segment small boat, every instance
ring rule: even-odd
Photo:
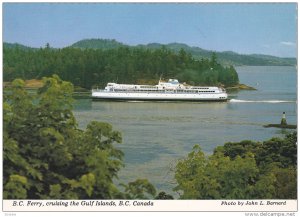
[[[108,83],[105,89],[92,89],[92,99],[99,100],[126,101],[187,101],[227,101],[228,96],[224,88],[220,87],[212,86],[192,86],[184,84],[179,83],[178,79],[170,79],[166,82],[160,80],[157,85],[142,85],[128,84]]]

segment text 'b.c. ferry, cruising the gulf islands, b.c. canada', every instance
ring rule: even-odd
[[[227,101],[228,96],[224,88],[220,87],[210,86],[192,86],[184,84],[180,84],[177,79],[169,79],[168,82],[159,81],[158,85],[144,85],[126,84],[108,83],[104,90],[96,89],[92,89],[92,98],[98,100],[125,101]]]

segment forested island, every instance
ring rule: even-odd
[[[114,146],[122,141],[122,135],[108,123],[93,121],[89,123],[85,129],[79,129],[77,122],[72,110],[72,102],[73,84],[62,80],[56,74],[54,76],[43,78],[43,86],[39,88],[36,94],[29,94],[25,87],[25,82],[20,79],[15,79],[4,95],[3,108],[3,195],[4,199],[173,199],[171,192],[157,191],[150,181],[141,177],[128,183],[124,183],[118,179],[118,173],[124,165],[124,153]],[[173,190],[178,193],[180,199],[297,199],[297,135],[295,131],[284,138],[273,138],[264,142],[245,141],[229,143],[216,147],[211,155],[205,155],[200,146],[196,145],[186,157],[178,160],[174,169],[175,173],[176,186]]]
[[[238,75],[233,66],[224,66],[218,63],[216,52],[208,59],[197,60],[189,53],[182,49],[177,53],[168,49],[164,46],[158,49],[150,49],[141,47],[133,48],[122,46],[114,48],[93,49],[89,48],[85,49],[81,49],[74,47],[69,47],[61,49],[52,49],[48,44],[45,48],[35,49],[31,49],[20,46],[4,46],[3,71],[3,75],[4,81],[11,81],[16,78],[21,78],[25,80],[36,79],[40,79],[56,74],[64,80],[72,82],[74,85],[88,89],[95,87],[104,87],[108,82],[150,84],[157,84],[160,78],[176,78],[180,81],[192,85],[205,85],[232,86],[239,83]]]
[[[151,43],[144,45],[130,46],[119,42],[115,40],[103,39],[84,39],[73,44],[69,47],[73,47],[83,49],[112,49],[120,47],[125,47],[138,48],[142,47],[142,48],[155,50],[164,47],[168,49],[177,53],[182,49],[191,54],[195,59],[200,60],[203,58],[207,59],[211,57],[212,53],[216,53],[218,57],[219,62],[223,65],[227,65],[240,66],[244,65],[251,66],[296,66],[297,62],[296,58],[282,58],[274,56],[269,55],[255,54],[245,55],[247,54],[239,54],[235,52],[229,51],[220,52],[202,49],[203,48],[188,45],[183,43],[175,43],[177,42],[167,44]]]

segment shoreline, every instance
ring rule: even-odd
[[[24,80],[25,84],[25,89],[30,90],[36,90],[42,87],[43,85],[43,81],[41,80],[35,79],[31,79],[29,80]],[[88,93],[91,91],[82,87],[76,86],[74,86],[74,93]],[[4,88],[9,87],[11,87],[11,82],[3,82],[3,86]]]
[[[226,91],[231,91],[246,90],[257,90],[256,88],[243,84],[239,84],[229,87],[225,87]]]

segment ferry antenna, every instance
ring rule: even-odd
[[[163,75],[164,74],[161,74],[159,80],[160,83]]]

